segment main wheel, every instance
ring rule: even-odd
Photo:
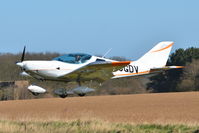
[[[66,95],[58,95],[62,98],[66,98],[68,96]]]
[[[81,93],[83,94],[77,94],[81,97],[82,97],[86,95],[87,94]]]
[[[31,93],[35,96],[38,96],[39,94],[40,93],[33,92]]]

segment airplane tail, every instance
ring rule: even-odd
[[[168,60],[171,49],[174,43],[169,41],[163,41],[165,42],[160,42],[144,55],[136,61],[132,61],[129,65],[113,73],[114,77],[112,77],[112,79],[117,78],[127,77],[143,75],[147,75],[164,71],[172,69],[185,68],[182,66],[166,66],[167,60]]]
[[[166,64],[172,47],[174,43],[175,42],[168,41],[164,41],[159,43],[155,46],[148,52],[136,61],[140,64],[144,65],[150,68],[157,68],[164,67]]]

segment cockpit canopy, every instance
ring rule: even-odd
[[[55,60],[68,63],[75,64],[80,64],[84,63],[92,57],[92,56],[88,54],[79,53],[75,53],[73,54],[66,54],[55,58],[52,60]]]

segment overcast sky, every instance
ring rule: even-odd
[[[199,0],[128,0],[48,0],[0,0],[0,52],[3,53],[7,52],[16,53],[22,51],[24,45],[26,45],[29,52],[56,52],[63,53],[80,52],[92,54],[102,55],[111,48],[114,48],[107,56],[123,56],[132,59],[136,59],[150,49],[157,43],[161,41],[175,41],[173,51],[178,48],[199,47]]]

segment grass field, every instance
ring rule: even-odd
[[[199,92],[187,92],[185,93],[170,93],[142,94],[126,95],[104,96],[75,97],[63,99],[57,98],[28,100],[6,101],[0,102],[0,132],[29,132],[27,133],[36,132],[86,132],[150,132],[177,132],[175,133],[186,132],[190,133],[193,132],[197,133],[199,126]]]
[[[54,122],[56,121],[50,122],[26,122],[4,121],[0,121],[0,133],[147,133],[197,133],[199,132],[199,126],[195,126],[177,125],[170,125],[140,124],[137,125],[124,123],[113,123],[101,121],[87,121],[75,120],[77,121],[59,122]]]

